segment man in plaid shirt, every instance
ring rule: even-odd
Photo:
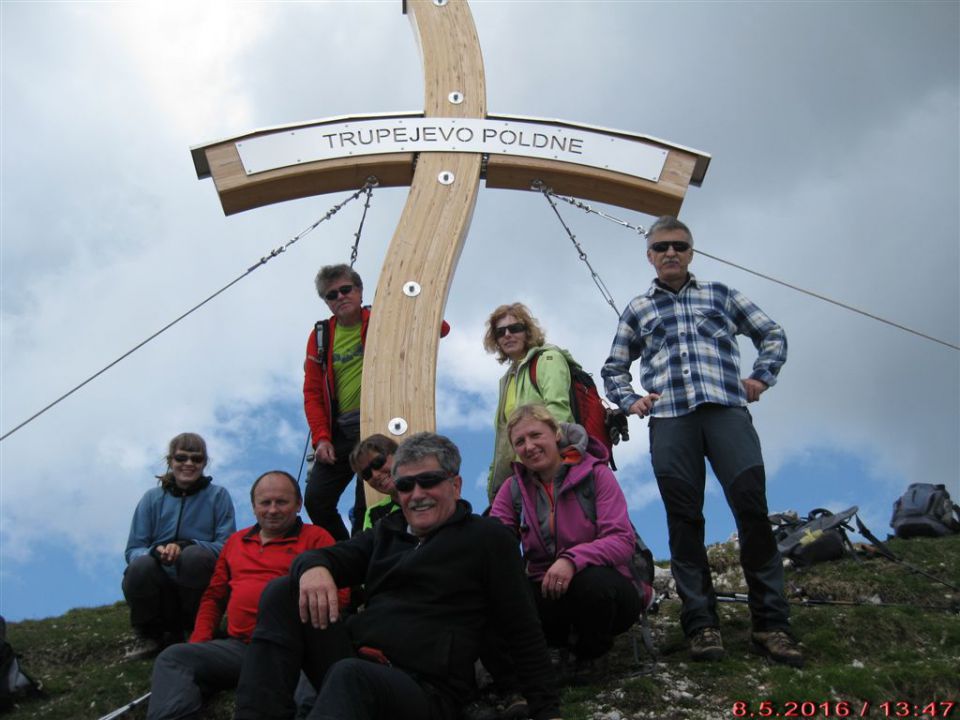
[[[748,586],[754,650],[776,661],[801,668],[804,656],[789,630],[789,607],[783,592],[783,567],[768,519],[763,462],[759,440],[746,407],[776,382],[777,375],[787,356],[785,331],[741,293],[720,283],[700,281],[687,271],[694,254],[692,234],[687,226],[675,218],[664,215],[647,232],[647,258],[658,274],[648,291],[632,300],[621,316],[609,356],[601,372],[608,398],[628,413],[648,416],[652,463],[667,514],[672,571],[683,606],[681,620],[694,660],[720,660],[724,655],[716,603],[705,547],[703,509],[706,456],[721,484],[737,524],[741,548],[741,562]],[[749,377],[741,379],[736,334],[748,335],[759,352]],[[631,385],[630,364],[640,358],[640,384],[649,393],[641,397]]]

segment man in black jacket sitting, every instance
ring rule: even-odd
[[[558,700],[542,633],[526,584],[516,540],[502,524],[472,514],[470,504],[461,499],[460,453],[448,437],[420,432],[401,444],[394,457],[393,476],[403,512],[386,517],[371,530],[329,548],[303,553],[292,565],[289,577],[272,581],[262,595],[257,626],[244,659],[237,696],[237,720],[271,720],[291,717],[294,711],[292,696],[301,667],[320,691],[310,719],[367,720],[388,717],[398,720],[453,720],[474,687],[474,667],[483,634],[494,626],[508,641],[532,719],[559,718]],[[367,589],[364,611],[341,620],[336,588],[361,585]]]

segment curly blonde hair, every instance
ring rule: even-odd
[[[489,353],[496,353],[498,362],[502,364],[511,359],[503,353],[498,344],[495,332],[497,323],[504,317],[508,315],[514,316],[517,320],[525,325],[526,339],[525,350],[545,344],[545,334],[538,322],[532,315],[529,309],[523,303],[513,303],[499,306],[491,314],[487,322],[483,342],[484,349]]]

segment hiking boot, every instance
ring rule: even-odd
[[[689,638],[691,658],[695,661],[718,661],[722,659],[725,654],[719,629],[712,627],[707,627],[694,632]]]
[[[162,640],[155,637],[137,637],[131,645],[127,649],[124,655],[124,660],[138,660],[152,658],[159,654],[164,647]]]
[[[802,669],[804,663],[804,658],[798,642],[787,632],[782,630],[775,630],[767,632],[753,632],[751,636],[753,649],[757,653],[779,663]]]
[[[606,674],[608,664],[606,655],[597,658],[585,659],[576,658],[573,663],[568,675],[569,683],[575,686],[580,686],[593,684],[602,680]]]
[[[498,720],[499,714],[494,705],[484,699],[476,699],[464,706],[462,710],[462,716],[463,720]]]
[[[565,672],[569,655],[568,649],[559,647],[548,647],[547,650],[551,667],[559,677]]]
[[[501,712],[499,714],[499,720],[526,720],[529,716],[529,709],[527,701],[521,694],[515,692],[509,694],[504,698]]]

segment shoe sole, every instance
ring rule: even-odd
[[[526,720],[529,716],[529,708],[527,702],[523,701],[524,702],[517,702],[504,709],[499,716],[499,720]]]
[[[715,662],[723,660],[726,654],[724,648],[712,648],[696,652],[691,651],[690,655],[692,660],[698,662]]]
[[[133,652],[125,654],[123,659],[126,661],[130,661],[151,659],[159,655],[161,650],[153,650]]]
[[[804,659],[802,656],[796,658],[784,656],[775,656],[764,646],[752,641],[752,651],[757,654],[775,663],[785,665],[799,669],[804,668]]]

